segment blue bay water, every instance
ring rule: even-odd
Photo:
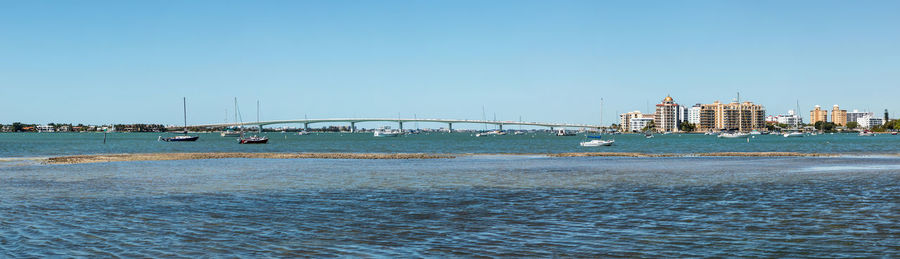
[[[346,152],[363,153],[380,152],[391,153],[400,152],[423,153],[537,153],[590,152],[595,151],[614,152],[675,153],[779,151],[790,152],[840,153],[857,154],[895,154],[900,152],[900,137],[886,134],[870,137],[864,137],[853,134],[828,134],[798,138],[785,138],[779,135],[760,135],[750,139],[725,139],[695,134],[679,134],[657,135],[649,140],[642,135],[609,135],[604,137],[617,140],[613,147],[580,147],[578,143],[585,140],[583,136],[559,137],[544,133],[483,137],[476,137],[466,133],[438,133],[411,135],[393,138],[374,138],[371,133],[324,133],[301,136],[289,133],[264,133],[271,139],[268,145],[239,145],[234,138],[224,138],[215,133],[197,134],[202,137],[196,142],[186,143],[170,143],[157,141],[158,136],[170,136],[175,134],[143,133],[120,133],[108,134],[105,145],[103,133],[0,133],[0,158],[112,153],[208,152]]]
[[[579,137],[519,136],[479,138],[463,135],[421,135],[379,140],[365,134],[306,136],[267,134],[273,139],[270,145],[247,146],[207,133],[196,143],[156,143],[156,134],[110,134],[109,143],[102,145],[102,134],[0,134],[0,148],[7,165],[0,167],[0,257],[296,257],[300,256],[385,257],[684,257],[707,256],[782,257],[899,257],[900,249],[900,157],[869,155],[897,153],[894,136],[862,137],[850,135],[829,135],[792,139],[764,135],[749,142],[694,135],[659,135],[651,140],[638,136],[616,136],[614,151],[671,153],[738,151],[736,145],[752,146],[757,151],[813,151],[862,155],[808,158],[694,157],[652,158],[552,158],[540,156],[480,155],[446,159],[408,160],[274,159],[230,159],[171,161],[139,161],[70,165],[46,165],[26,162],[22,158],[68,154],[142,152],[428,152],[451,153],[534,153],[582,151]],[[837,141],[829,151],[821,147]]]

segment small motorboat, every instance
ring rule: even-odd
[[[647,133],[646,135],[645,133],[645,138],[649,139],[654,137],[653,134]]]
[[[873,132],[866,130],[861,132],[860,131],[859,136],[875,136],[877,135]]]
[[[373,131],[373,136],[376,137],[397,137],[402,134],[399,130],[391,130],[390,127],[382,127],[384,128],[377,129]]]
[[[561,129],[557,131],[556,136],[574,136],[577,134],[564,130],[566,129]]]
[[[787,138],[792,137],[804,137],[804,134],[800,132],[789,132],[791,133],[787,133],[783,134],[783,137]]]
[[[612,146],[610,145],[614,144],[615,140],[605,140],[599,139],[602,137],[600,136],[588,136],[588,138],[592,138],[592,140],[581,142],[580,141],[580,146],[585,147]]]
[[[488,136],[495,136],[506,135],[507,133],[503,131],[498,130],[494,130],[494,131],[485,132],[476,134],[475,136],[477,137]]]
[[[309,135],[309,132],[305,131],[302,131],[298,132],[298,135]]]
[[[522,135],[526,133],[523,131],[516,131],[512,134],[517,135]]]
[[[892,132],[891,135],[898,135],[898,132]]]
[[[241,132],[229,130],[219,133],[223,137],[237,137],[241,135]]]
[[[749,136],[750,136],[750,134],[739,132],[733,132],[731,133],[722,133],[717,136],[719,138],[745,138]]]
[[[268,142],[268,138],[264,136],[263,137],[259,137],[255,135],[254,136],[243,138],[238,139],[240,145],[241,144],[265,144]]]

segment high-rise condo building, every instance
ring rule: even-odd
[[[700,114],[701,104],[698,103],[688,109],[688,117],[687,121],[692,124],[696,125],[700,124]]]
[[[620,130],[625,132],[629,132],[632,131],[631,126],[632,125],[631,120],[637,118],[641,118],[650,117],[650,116],[643,114],[639,111],[634,111],[632,112],[624,113],[619,115],[619,122]]]
[[[820,106],[819,105],[815,105],[814,109],[810,111],[810,124],[814,124],[820,121],[822,122],[826,122],[827,120],[827,110],[822,110]]]
[[[837,125],[844,126],[846,125],[847,121],[847,111],[845,110],[840,110],[838,105],[834,105],[833,107],[832,114],[832,122]]]
[[[661,103],[656,105],[655,118],[654,116],[655,130],[658,132],[673,132],[678,131],[679,116],[679,112],[681,112],[680,106],[676,103],[675,103],[673,97],[668,96],[663,99]]]
[[[858,110],[854,110],[851,112],[847,112],[846,115],[846,121],[849,122],[853,122],[862,123],[858,121],[860,117],[861,118],[867,116],[874,116],[874,113],[870,112],[859,112]]]
[[[712,104],[707,104],[701,105],[700,112],[700,123],[697,127],[697,131],[741,131],[745,132],[750,131],[762,131],[766,129],[765,120],[765,108],[761,105],[754,104],[750,102],[723,104],[717,101]]]

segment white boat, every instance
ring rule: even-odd
[[[307,135],[310,133],[306,131],[301,131],[297,133],[299,134],[297,135]]]
[[[526,133],[522,131],[521,131],[516,131],[515,130],[514,135],[522,135]]]
[[[804,134],[800,132],[789,132],[791,133],[787,133],[783,134],[783,137],[804,137]]]
[[[569,132],[564,129],[561,129],[557,131],[556,136],[574,136],[577,134]]]
[[[863,131],[859,133],[859,136],[875,136],[875,133],[867,130],[865,131]]]
[[[754,130],[755,131],[751,131],[750,134],[751,135],[762,135],[762,132]]]
[[[605,140],[599,139],[599,136],[595,137],[591,136],[588,137],[592,138],[596,138],[589,141],[580,142],[580,146],[585,147],[591,147],[606,146],[610,146],[614,144],[615,140]]]
[[[237,137],[241,136],[241,132],[229,130],[219,133],[223,137]]]
[[[475,135],[476,137],[489,136],[506,135],[507,133],[503,131],[498,130],[494,130],[494,131],[479,133]]]
[[[749,134],[740,132],[735,132],[731,133],[722,133],[717,136],[719,138],[745,138],[749,136]]]
[[[382,127],[384,128],[377,129],[373,131],[373,136],[376,137],[396,137],[402,134],[399,130],[393,130],[389,128],[391,127]]]

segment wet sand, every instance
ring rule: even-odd
[[[437,154],[415,153],[154,153],[132,154],[106,154],[65,156],[48,158],[42,163],[49,164],[77,164],[110,162],[133,161],[191,160],[204,159],[247,158],[282,159],[301,159],[305,158],[322,159],[449,159],[461,156],[486,155],[541,155],[549,157],[828,157],[839,156],[839,154],[784,152],[724,152],[681,154],[660,154],[625,152],[580,152],[576,153],[528,154]]]

